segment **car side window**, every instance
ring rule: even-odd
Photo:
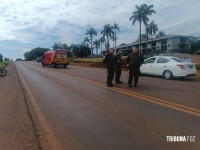
[[[154,63],[156,59],[157,58],[151,58],[147,60],[146,59],[145,64],[151,63]]]
[[[162,58],[158,58],[157,61],[157,63],[167,63],[169,60],[170,59]]]

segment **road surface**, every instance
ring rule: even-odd
[[[184,80],[165,80],[161,78],[147,77],[141,77],[137,88],[128,88],[127,83],[127,72],[123,72],[122,77],[123,84],[112,88],[108,88],[105,83],[106,73],[105,69],[70,66],[66,69],[56,69],[45,67],[44,69],[40,64],[32,62],[16,62],[16,66],[21,79],[25,86],[26,92],[29,97],[38,116],[38,118],[49,137],[52,144],[53,149],[86,150],[127,150],[142,149],[147,150],[162,149],[171,150],[184,149],[197,150],[200,146],[200,129],[200,104],[199,99],[200,95],[199,90],[200,86],[200,82],[192,79]],[[180,142],[170,142],[169,140],[180,136],[188,141]]]

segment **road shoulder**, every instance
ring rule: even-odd
[[[0,141],[1,149],[6,150],[20,150],[24,149],[35,150],[40,149],[39,143],[38,140],[35,130],[33,122],[29,111],[27,102],[26,102],[22,88],[17,74],[15,66],[13,62],[11,62],[7,67],[8,74],[4,77],[0,77],[0,138],[1,136]]]

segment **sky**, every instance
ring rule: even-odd
[[[86,31],[92,27],[97,31],[97,36],[94,36],[94,39],[99,39],[102,35],[100,34],[105,24],[112,24],[117,23],[121,32],[117,32],[117,45],[124,43],[128,44],[138,39],[139,33],[139,24],[137,21],[133,27],[132,22],[129,19],[136,10],[135,6],[143,4],[152,5],[156,13],[149,17],[150,21],[154,21],[154,23],[158,25],[158,30],[163,31],[167,34],[178,35],[183,35],[200,36],[200,0],[30,0],[0,0],[0,52],[3,56],[14,60],[17,58],[23,58],[24,53],[37,47],[50,48],[56,43],[65,43],[68,45],[81,43],[86,36]],[[142,33],[144,33],[145,29],[142,25]]]

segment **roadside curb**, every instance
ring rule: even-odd
[[[20,83],[22,87],[25,98],[29,110],[30,116],[31,114],[31,119],[33,122],[37,138],[38,138],[40,144],[40,149],[45,150],[60,150],[62,149],[60,145],[56,139],[51,128],[46,119],[35,99],[31,91],[25,81],[20,71],[17,67],[15,64]]]

